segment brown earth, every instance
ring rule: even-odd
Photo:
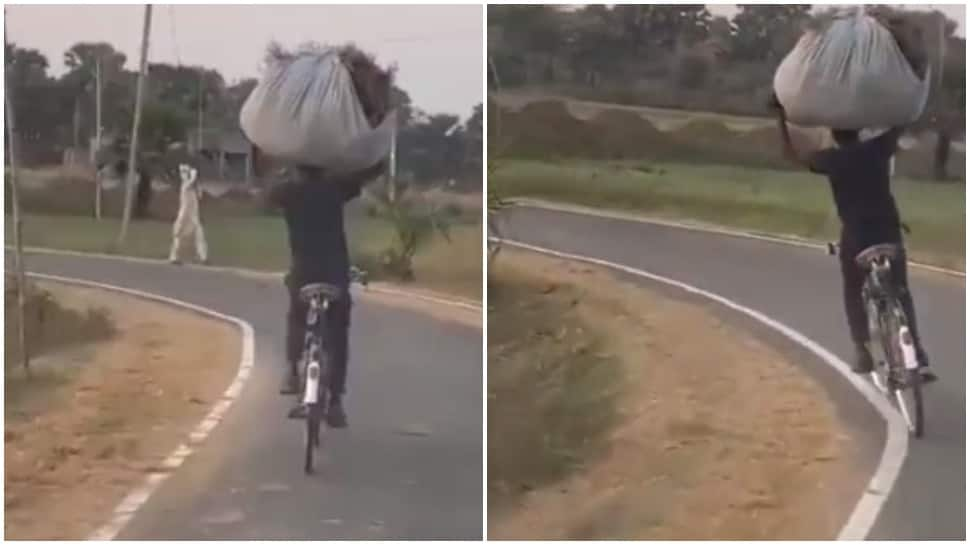
[[[725,122],[706,116],[697,116],[671,130],[661,130],[633,108],[603,108],[586,120],[573,115],[565,101],[558,99],[542,99],[529,102],[517,110],[500,106],[489,98],[489,137],[496,154],[511,157],[542,159],[584,158],[589,159],[636,159],[657,161],[715,163],[788,170],[795,168],[782,157],[779,137],[776,128],[761,126],[745,131],[732,129]],[[897,161],[898,174],[915,179],[928,179],[932,171],[933,149],[924,146],[898,152]],[[815,150],[832,143],[824,129],[793,127],[791,133],[795,147],[800,150]],[[965,153],[955,150],[951,153],[950,174],[961,180],[965,176],[960,166],[965,164]],[[500,124],[494,122],[500,107]],[[501,137],[494,131],[500,125]]]
[[[598,268],[512,251],[502,252],[494,273],[520,279],[531,291],[519,303],[524,309],[544,305],[558,308],[566,324],[577,320],[605,341],[598,345],[598,358],[617,358],[622,366],[614,417],[597,449],[583,448],[592,454],[578,462],[571,473],[534,489],[526,487],[518,497],[488,510],[490,539],[833,539],[866,482],[853,444],[844,432],[829,396],[787,357],[699,305],[676,300],[651,289],[621,281]],[[539,324],[520,324],[522,358],[504,358],[519,365],[547,365],[541,354],[528,353]],[[509,370],[494,369],[490,334],[489,390],[491,395],[494,377]],[[492,449],[517,449],[514,441],[493,444],[489,440],[490,482]],[[501,434],[490,410],[489,427]],[[541,325],[542,329],[557,331],[558,323]],[[523,396],[542,394],[523,387]],[[531,450],[518,449],[518,456],[530,456]]]
[[[74,344],[35,361],[34,379],[26,383],[21,375],[8,372],[5,378],[5,535],[7,539],[83,539],[108,520],[118,502],[182,442],[220,396],[236,372],[240,354],[239,333],[234,326],[200,317],[196,314],[108,292],[42,283],[61,306],[86,312],[94,307],[106,313],[117,331],[113,337],[95,343]]]

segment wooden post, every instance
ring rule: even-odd
[[[96,64],[96,112],[95,149],[94,163],[95,169],[95,213],[96,219],[101,219],[102,196],[101,177],[100,170],[98,164],[100,154],[103,131],[102,122],[102,60],[99,55]]]
[[[123,249],[132,212],[133,200],[137,174],[137,152],[143,95],[147,69],[147,61],[152,10],[152,4],[145,5],[139,76],[137,80],[135,110],[130,145],[123,214],[121,227],[117,241],[118,250]]]
[[[22,220],[19,196],[19,184],[16,155],[18,150],[16,129],[11,86],[9,80],[5,77],[7,83],[5,97],[6,121],[8,136],[11,194],[13,218],[15,269],[15,275],[17,284],[18,330],[19,344],[24,372],[27,377],[31,377],[29,348],[26,338],[26,292],[27,288],[24,268],[22,234]]]

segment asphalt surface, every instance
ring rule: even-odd
[[[357,300],[353,311],[347,407],[352,428],[328,433],[323,439],[324,458],[315,476],[302,474],[302,423],[284,419],[292,399],[277,394],[282,366],[285,292],[280,284],[209,271],[90,258],[29,255],[26,261],[28,271],[92,280],[167,296],[210,308],[251,322],[255,332],[255,368],[240,397],[205,443],[152,496],[117,538],[178,540],[231,539],[480,539],[482,535],[482,330],[435,320],[418,313]]]
[[[606,260],[668,277],[714,292],[761,312],[797,330],[848,361],[852,354],[841,298],[841,284],[837,261],[822,251],[631,221],[519,206],[506,212],[502,234],[506,238],[558,251]],[[966,519],[965,286],[964,279],[911,270],[911,284],[918,312],[918,323],[933,364],[941,380],[926,389],[927,430],[924,439],[912,440],[900,475],[870,534],[868,539],[965,539]],[[820,362],[807,361],[805,367],[811,376],[825,385],[854,436],[865,461],[866,481],[875,467],[885,439],[885,422],[840,375]]]

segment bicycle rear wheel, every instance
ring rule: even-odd
[[[922,437],[924,432],[924,412],[922,390],[922,379],[918,369],[907,369],[904,357],[902,343],[912,343],[912,339],[909,335],[908,330],[904,333],[905,322],[901,309],[892,308],[883,322],[883,341],[892,379],[890,386],[900,412],[904,419],[911,434],[917,438]],[[905,334],[909,338],[902,338]]]
[[[906,371],[908,385],[903,388],[899,388],[895,390],[896,400],[898,404],[910,431],[915,438],[922,438],[924,431],[924,415],[921,385],[922,379],[918,371],[910,370]]]
[[[316,452],[319,446],[319,441],[321,417],[320,403],[315,403],[307,407],[305,434],[305,447],[304,470],[306,474],[312,474],[314,471]]]

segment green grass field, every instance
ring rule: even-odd
[[[265,216],[216,217],[204,224],[212,264],[272,271],[285,270],[290,262],[284,224],[280,218]],[[481,228],[476,225],[458,225],[452,229],[451,243],[438,236],[415,256],[415,283],[421,286],[477,300],[481,300],[481,255],[482,241]],[[24,218],[24,245],[29,246],[63,249],[86,252],[115,253],[113,246],[119,227],[118,220],[108,219],[100,221],[80,216],[30,215]],[[379,279],[377,260],[379,255],[389,244],[393,236],[391,228],[383,221],[363,216],[348,223],[348,231],[353,261]],[[167,258],[171,237],[171,223],[158,221],[142,221],[131,224],[124,254],[138,257]],[[183,247],[183,259],[194,257],[194,248],[190,240]],[[12,244],[12,220],[6,216],[6,244]]]
[[[716,165],[696,165],[635,162],[581,161],[543,162],[519,160],[500,161],[488,182],[506,197],[533,197],[589,206],[641,212],[657,217],[694,220],[759,232],[794,235],[819,240],[830,240],[837,236],[839,224],[827,182],[823,177],[805,173]],[[965,265],[965,187],[961,184],[940,184],[895,180],[894,190],[904,221],[913,229],[907,243],[914,259],[963,270]]]

